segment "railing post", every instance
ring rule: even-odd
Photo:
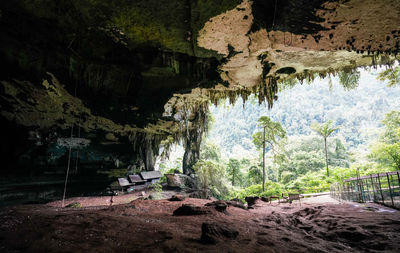
[[[366,184],[367,191],[369,200],[369,201],[373,200],[371,198],[368,182],[368,179],[366,178],[365,184]]]
[[[386,173],[387,178],[388,182],[390,196],[391,198],[392,206],[394,206],[393,196],[390,182],[388,173]]]
[[[373,183],[372,173],[370,176],[372,187],[372,189],[374,197],[373,203],[374,202],[376,201],[375,188],[376,188],[374,182]]]
[[[399,191],[400,189],[400,179],[399,172],[397,172],[398,181],[399,185]]]
[[[382,191],[380,177],[379,172],[377,175],[379,185],[379,189],[381,194],[383,205],[385,203],[384,200],[383,192]]]

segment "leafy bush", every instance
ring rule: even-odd
[[[193,167],[200,180],[202,190],[206,190],[209,189],[215,197],[219,199],[223,199],[227,197],[229,193],[228,183],[226,182],[225,175],[225,169],[219,164],[213,161],[206,160],[199,160]]]
[[[262,188],[262,184],[260,184],[252,185],[246,188],[240,189],[235,190],[230,193],[230,197],[239,199],[244,200],[245,197],[249,196],[253,196],[266,197],[280,195],[284,192],[282,185],[278,183],[270,181],[266,181],[265,184],[265,190],[263,193]]]

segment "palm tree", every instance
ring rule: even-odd
[[[328,161],[327,144],[327,138],[335,131],[339,129],[340,128],[332,128],[329,126],[333,123],[331,119],[324,124],[313,123],[311,126],[312,131],[313,130],[323,137],[324,141],[325,155],[326,160],[327,176],[329,177]]]

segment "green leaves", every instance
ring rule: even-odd
[[[339,79],[339,83],[343,86],[345,90],[351,90],[357,88],[359,84],[360,74],[360,72],[356,69],[352,69],[350,70],[344,70],[338,73]]]
[[[227,166],[227,172],[230,176],[231,177],[232,185],[233,187],[235,184],[235,178],[237,179],[239,178],[241,173],[240,172],[240,162],[236,159],[230,158],[228,163]]]
[[[380,72],[377,78],[378,80],[383,81],[388,81],[388,87],[392,87],[400,84],[400,66],[395,66],[397,67],[387,69],[387,70]]]
[[[286,136],[286,131],[285,131],[280,123],[272,121],[269,117],[265,116],[263,116],[259,118],[258,122],[258,126],[263,128],[264,130],[265,128],[265,138],[266,146],[270,145],[271,149],[275,145],[279,144]],[[255,146],[259,149],[262,149],[263,143],[263,131],[261,131],[254,134],[253,135],[253,142]]]
[[[371,153],[369,157],[386,167],[394,169],[400,169],[400,111],[393,111],[385,115],[385,119],[382,121],[385,127],[380,137],[380,141],[371,147]]]
[[[332,120],[328,120],[325,124],[319,124],[315,122],[310,125],[311,129],[318,133],[320,135],[325,138],[329,137],[332,133],[339,129],[340,128],[331,128],[331,126],[333,122]]]

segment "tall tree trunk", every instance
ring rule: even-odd
[[[265,134],[266,130],[264,126],[263,139],[263,180],[262,189],[264,193],[265,190]]]
[[[324,138],[325,150],[326,165],[327,173],[327,177],[329,177],[328,161],[327,144],[327,139],[326,137]]]
[[[235,180],[234,181],[235,177],[235,174],[233,172],[232,177],[232,186],[234,186]]]

